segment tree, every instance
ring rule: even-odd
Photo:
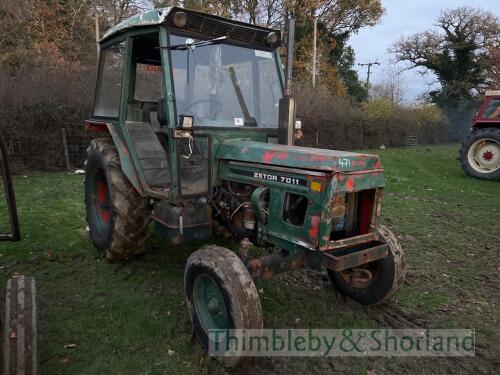
[[[335,45],[330,52],[330,63],[337,68],[340,76],[347,90],[347,93],[357,101],[362,102],[368,100],[368,91],[364,82],[360,81],[357,71],[353,67],[355,63],[355,54],[353,48],[344,44],[347,42],[343,39],[341,43],[335,43]]]
[[[365,87],[359,80],[356,72],[353,67],[355,61],[354,52],[347,44],[349,37],[363,27],[372,26],[378,22],[383,14],[383,10],[380,0],[366,0],[354,2],[347,0],[309,1],[295,1],[289,11],[297,20],[296,40],[297,44],[296,65],[303,68],[296,71],[296,76],[311,82],[313,21],[314,16],[318,16],[318,80],[319,84],[326,84],[334,93],[342,95],[348,93],[359,101],[365,100],[367,96]]]
[[[499,60],[498,55],[500,27],[499,20],[491,13],[468,7],[463,7],[452,10],[444,11],[438,19],[435,28],[403,39],[393,45],[390,51],[394,53],[397,61],[408,63],[408,69],[418,69],[422,75],[429,71],[435,73],[441,89],[430,92],[430,99],[444,109],[452,121],[464,130],[475,104],[471,93],[473,89],[480,91],[499,84],[498,78]]]
[[[372,90],[372,96],[375,98],[385,98],[389,100],[394,104],[402,104],[404,97],[404,89],[401,76],[401,71],[397,70],[395,67],[391,67],[384,72],[384,77],[381,83],[373,85]]]

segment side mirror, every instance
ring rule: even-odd
[[[165,98],[161,98],[158,102],[157,117],[158,123],[159,121],[160,126],[164,126],[168,125],[168,122],[166,112],[166,107]]]

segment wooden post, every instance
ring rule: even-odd
[[[312,72],[312,86],[316,88],[316,70],[317,50],[317,25],[318,17],[314,15],[313,20],[313,51]]]
[[[69,171],[73,171],[72,170],[70,162],[68,149],[67,136],[67,132],[65,127],[61,128],[62,132],[62,140],[65,158],[66,167]]]

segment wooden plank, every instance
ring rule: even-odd
[[[29,276],[19,275],[8,280],[5,297],[4,331],[3,340],[3,374],[8,375],[37,375],[39,370],[38,359],[37,336],[37,317],[36,286],[35,279]]]

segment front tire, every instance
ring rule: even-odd
[[[122,172],[119,157],[112,140],[107,138],[97,138],[92,140],[87,150],[87,158],[85,166],[85,200],[87,219],[90,235],[96,248],[103,252],[108,260],[127,259],[144,252],[148,233],[149,211],[147,199],[143,198],[133,187]]]
[[[225,248],[211,245],[202,248],[191,255],[187,261],[184,280],[186,302],[194,330],[205,350],[209,351],[211,344],[215,346],[215,339],[209,335],[209,330],[213,329],[220,330],[245,329],[261,330],[263,326],[263,321],[260,301],[256,287],[246,267],[235,253]],[[213,356],[226,367],[233,367],[245,358],[236,350],[229,356]],[[218,342],[219,348],[224,348],[227,341],[223,338]]]
[[[385,226],[381,225],[379,228],[380,235],[384,241],[388,243],[389,247],[388,255],[384,258],[371,262],[356,270],[350,269],[338,272],[329,270],[327,271],[332,282],[342,293],[364,305],[372,305],[379,304],[389,299],[400,289],[404,282],[406,270],[406,263],[403,251],[394,233]],[[359,275],[368,275],[368,270],[371,275],[370,279],[364,277]]]
[[[476,178],[495,181],[500,181],[500,128],[484,128],[473,131],[463,142],[459,153],[461,165],[464,171],[469,175]]]

